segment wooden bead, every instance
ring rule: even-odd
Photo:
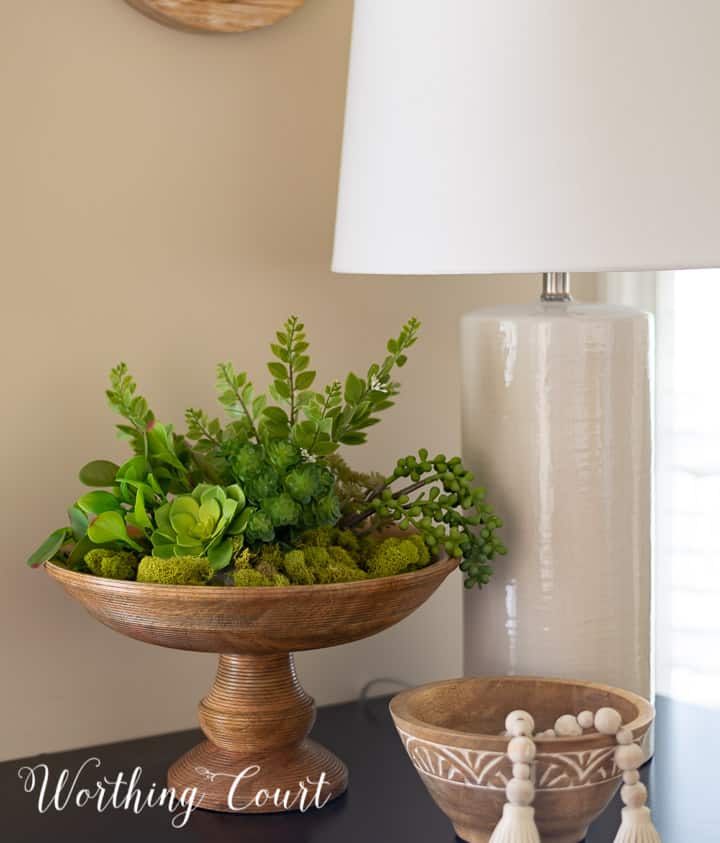
[[[529,764],[523,763],[514,763],[512,769],[512,774],[514,779],[528,780],[530,779],[531,769]]]
[[[541,733],[542,737],[551,738],[557,737],[557,735],[554,729],[549,729]]]
[[[536,753],[536,748],[534,742],[528,737],[524,736],[520,736],[512,739],[508,744],[507,755],[510,760],[514,763],[530,764],[534,760]]]
[[[624,772],[622,778],[624,784],[631,785],[638,783],[640,780],[640,773],[636,770],[629,770]]]
[[[591,729],[594,724],[594,713],[588,710],[580,712],[577,718],[579,725],[584,729]]]
[[[647,790],[645,786],[641,781],[631,785],[624,785],[621,789],[621,799],[626,806],[632,808],[639,808],[645,806],[647,799]]]
[[[508,783],[506,789],[507,800],[513,805],[528,806],[532,804],[535,793],[535,789],[533,785],[529,780],[525,780],[513,778]]]
[[[632,731],[626,728],[621,728],[616,735],[616,740],[618,744],[623,745],[627,745],[633,743],[634,737]]]
[[[616,735],[622,724],[622,718],[618,711],[612,708],[605,707],[598,710],[595,715],[594,721],[595,729],[602,734],[611,735]]]
[[[582,735],[582,729],[577,719],[574,715],[566,714],[558,718],[554,726],[554,730],[557,735],[562,737],[571,736],[577,736]]]
[[[505,727],[508,733],[514,736],[531,736],[535,728],[534,718],[527,712],[522,710],[516,710],[507,715],[505,722]]]
[[[615,751],[615,762],[618,768],[623,771],[635,770],[640,767],[644,759],[643,750],[635,743],[628,745],[622,745],[617,747]]]

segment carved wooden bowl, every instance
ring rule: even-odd
[[[307,738],[315,719],[315,701],[300,687],[295,670],[292,652],[335,646],[371,636],[401,621],[426,601],[458,564],[456,560],[440,560],[417,572],[350,583],[281,587],[230,587],[170,586],[113,580],[74,572],[47,562],[46,570],[101,623],[132,638],[165,647],[221,654],[214,686],[199,705],[200,726],[208,739],[174,762],[168,773],[168,783],[179,793],[195,786],[202,797],[199,807],[216,810],[264,813],[298,809],[304,794],[300,782],[307,782],[308,799],[316,793],[321,802],[340,796],[348,786],[346,766],[328,750]],[[290,794],[278,800],[275,793]]]
[[[552,728],[559,715],[609,707],[617,709],[639,744],[655,718],[650,702],[632,693],[596,683],[525,677],[461,678],[432,684],[398,694],[389,705],[397,730],[409,756],[433,799],[450,819],[458,836],[469,843],[487,843],[501,815],[507,781],[511,776],[511,765],[506,755],[508,739],[501,736],[506,715],[517,708],[532,713],[538,732]],[[584,840],[589,824],[604,810],[620,784],[622,774],[614,764],[615,737],[589,732],[579,737],[536,738],[537,753],[535,766],[535,817],[543,843],[577,843]]]

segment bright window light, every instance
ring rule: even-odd
[[[681,271],[659,277],[657,303],[657,409],[656,422],[657,470],[656,503],[656,681],[658,693],[701,705],[720,706],[720,378],[715,350],[720,332],[720,270]]]

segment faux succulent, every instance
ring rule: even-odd
[[[460,558],[466,586],[484,585],[491,575],[491,561],[506,550],[494,532],[502,525],[458,457],[430,456],[426,450],[400,459],[389,475],[357,473],[336,452],[343,446],[361,445],[400,390],[393,373],[407,363],[407,351],[416,341],[420,323],[412,318],[387,345],[387,354],[361,376],[353,373],[316,390],[304,326],[296,317],[289,318],[271,345],[270,382],[267,392],[258,391],[246,373],[225,362],[217,367],[218,400],[229,420],[224,422],[196,408],[187,409],[185,434],[159,422],[123,362],[110,371],[109,405],[124,418],[117,432],[130,443],[135,455],[122,465],[96,459],[80,470],[80,481],[92,488],[69,508],[69,525],[54,531],[27,561],[32,567],[48,560],[94,575],[145,582],[263,586],[341,582],[398,574],[425,566],[441,551]],[[392,525],[408,533],[407,538],[387,537],[380,532]]]
[[[252,514],[250,510],[245,509],[246,498],[240,486],[236,484],[224,488],[207,484],[199,484],[191,494],[178,495],[155,510],[154,517],[156,528],[151,535],[154,556],[161,558],[177,556],[207,557],[213,569],[219,570],[225,568],[230,563],[233,552],[233,537],[242,535]]]

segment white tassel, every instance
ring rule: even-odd
[[[530,806],[522,806],[506,803],[503,807],[503,814],[490,839],[490,843],[540,843],[540,837],[534,819],[534,808]]]
[[[640,746],[634,742],[634,736],[631,730],[621,726],[616,732],[615,764],[623,773],[623,786],[621,790],[621,799],[625,806],[622,811],[622,822],[615,839],[614,843],[661,843],[661,839],[652,822],[650,810],[646,807],[647,789],[640,779],[638,769],[644,761],[644,755]],[[603,711],[613,711],[608,709]]]
[[[624,807],[622,811],[622,823],[613,843],[661,843],[661,839],[652,822],[650,811],[646,806],[636,808]]]
[[[513,736],[508,745],[507,755],[512,764],[512,777],[508,782],[506,788],[507,803],[503,806],[503,814],[488,843],[540,843],[540,838],[535,822],[532,804],[536,790],[531,780],[532,768],[536,753],[536,746],[531,736],[534,730],[534,719],[525,711],[513,711],[506,719],[506,730]]]

